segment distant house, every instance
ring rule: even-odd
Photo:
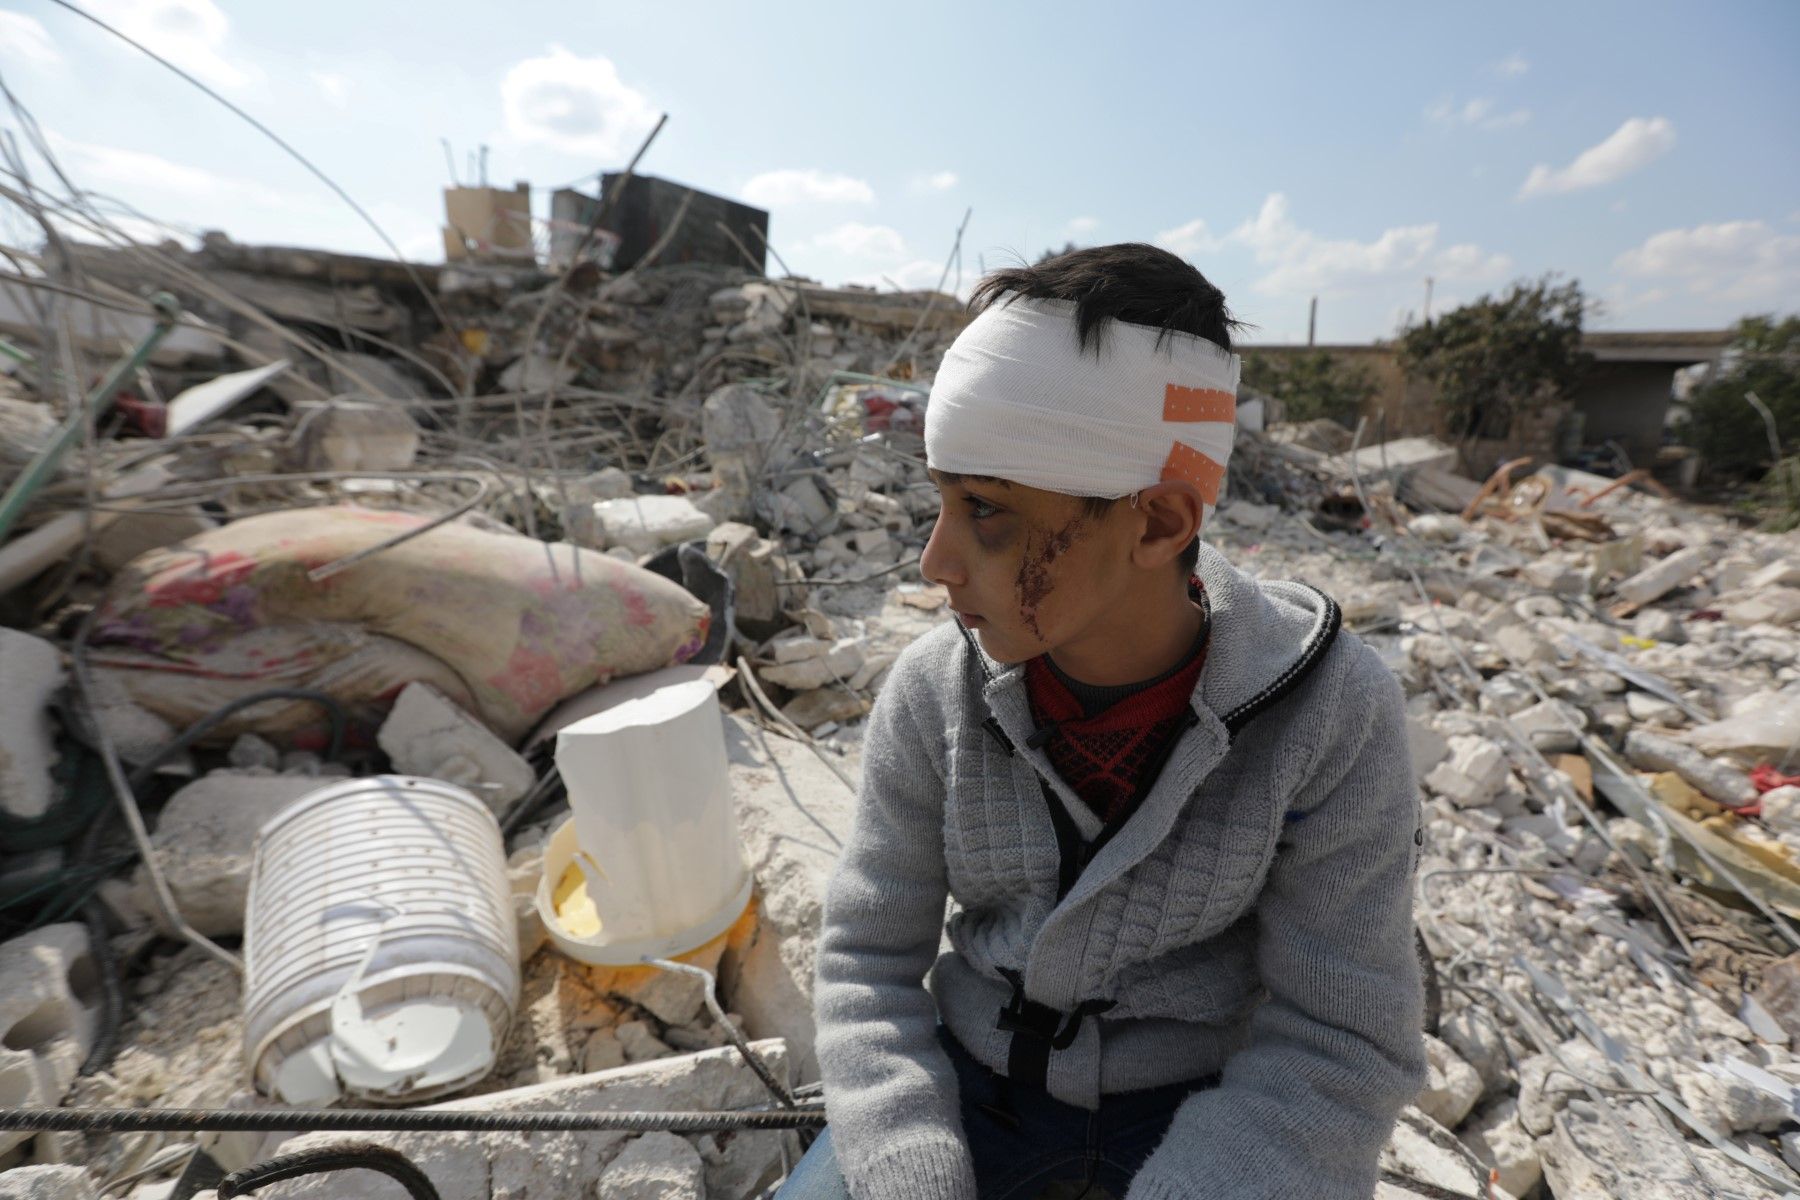
[[[1465,466],[1478,473],[1500,458],[1530,455],[1546,462],[1572,458],[1583,448],[1615,442],[1636,466],[1652,464],[1662,443],[1676,372],[1695,363],[1717,362],[1733,338],[1730,329],[1668,332],[1588,332],[1582,345],[1593,364],[1564,403],[1510,429],[1505,437],[1468,445]],[[1339,361],[1360,366],[1376,379],[1379,389],[1364,414],[1385,427],[1388,438],[1425,434],[1446,435],[1430,386],[1406,375],[1393,344],[1247,345],[1243,354],[1278,358],[1323,351]]]

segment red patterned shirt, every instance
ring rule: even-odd
[[[1033,721],[1040,730],[1054,724],[1055,732],[1045,743],[1045,752],[1057,773],[1095,814],[1110,823],[1128,815],[1154,782],[1152,769],[1163,761],[1169,742],[1182,730],[1206,655],[1209,634],[1204,628],[1193,651],[1181,665],[1090,715],[1045,654],[1027,662],[1026,682]]]

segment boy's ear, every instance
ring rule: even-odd
[[[1137,511],[1141,513],[1142,531],[1132,553],[1133,564],[1148,569],[1159,568],[1176,559],[1198,536],[1204,520],[1204,501],[1196,487],[1185,479],[1165,480],[1138,492]]]

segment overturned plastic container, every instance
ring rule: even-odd
[[[519,1000],[518,936],[498,824],[484,802],[460,787],[422,777],[380,776],[332,784],[300,798],[258,831],[246,916],[245,1051],[252,1081],[259,1091],[295,1105],[326,1104],[346,1096],[374,1104],[424,1100],[462,1088],[489,1073]]]
[[[732,806],[722,715],[713,684],[699,680],[674,684],[622,702],[563,728],[557,735],[556,761],[567,790],[572,816],[553,833],[546,847],[536,903],[550,938],[564,953],[591,964],[624,965],[687,953],[725,932],[746,909],[753,881],[744,861]]]

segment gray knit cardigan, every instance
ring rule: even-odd
[[[946,624],[912,644],[893,667],[870,719],[856,822],[829,884],[817,961],[818,1052],[837,1158],[857,1200],[977,1200],[952,1065],[933,1035],[940,1019],[980,1062],[1004,1072],[1012,1036],[995,1025],[1012,992],[1002,972],[1020,972],[1027,999],[1067,1014],[1085,1002],[1115,1002],[1051,1055],[1045,1085],[1060,1100],[1092,1109],[1101,1095],[1223,1073],[1220,1085],[1187,1098],[1125,1200],[1368,1200],[1377,1185],[1377,1159],[1399,1111],[1423,1085],[1422,989],[1410,931],[1420,813],[1398,684],[1373,651],[1346,632],[1317,655],[1336,612],[1318,592],[1293,583],[1256,583],[1203,544],[1199,568],[1214,622],[1208,656],[1192,700],[1196,722],[1181,735],[1152,790],[1058,901],[1058,844],[1047,805],[1054,795],[1087,838],[1101,826],[1034,747],[1022,667],[993,663]],[[1282,694],[1311,647],[1317,667]],[[938,954],[950,897],[949,952]]]

